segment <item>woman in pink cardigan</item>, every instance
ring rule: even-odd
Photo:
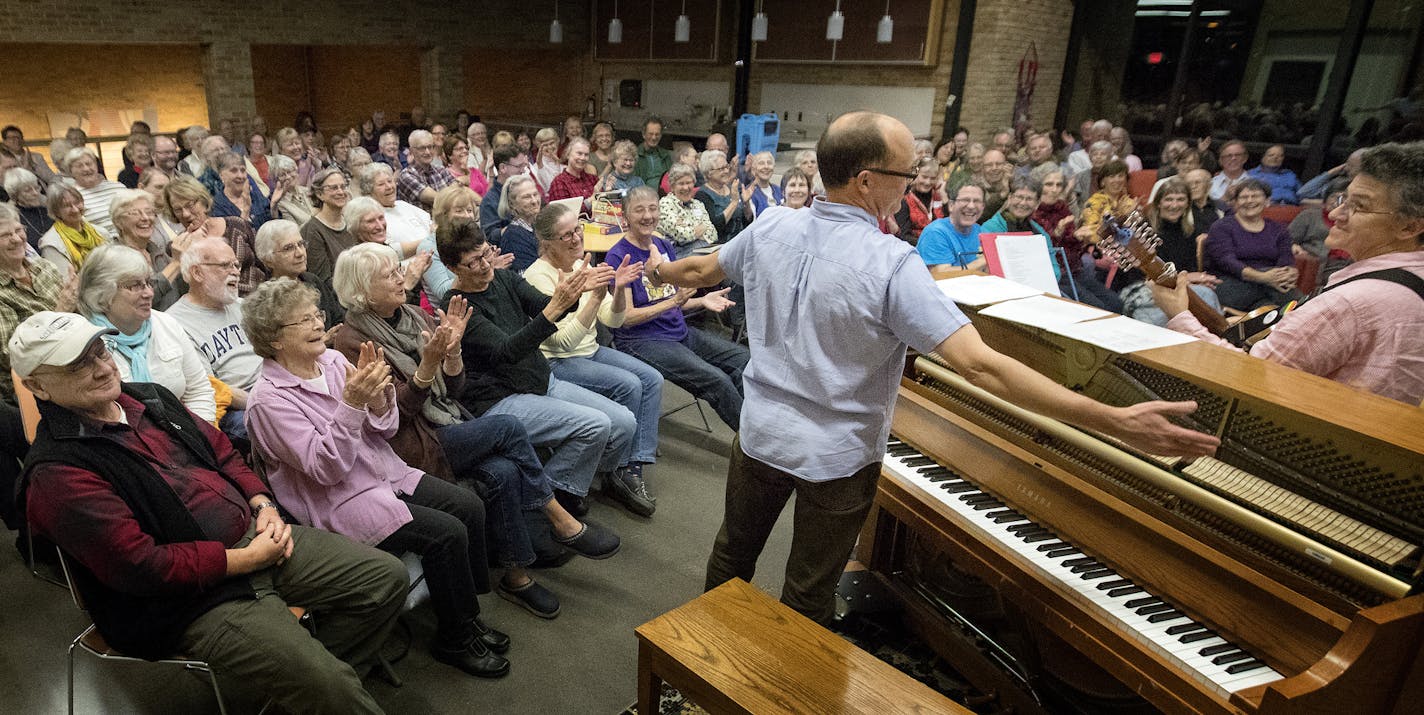
[[[419,554],[438,621],[437,637],[431,647],[435,659],[480,677],[500,677],[508,673],[510,663],[500,655],[509,648],[509,637],[482,624],[477,594],[491,589],[484,545],[484,505],[475,493],[411,468],[397,457],[386,441],[397,431],[399,419],[389,365],[370,342],[363,346],[357,367],[325,345],[324,315],[317,309],[318,291],[286,277],[263,283],[243,301],[243,328],[256,353],[265,358],[260,378],[248,398],[247,425],[255,447],[267,462],[269,480],[278,499],[302,522],[399,555],[408,551]],[[438,332],[431,339],[453,339]]]

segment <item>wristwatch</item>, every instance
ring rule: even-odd
[[[661,263],[653,268],[652,272],[652,276],[655,282],[659,285],[661,285],[665,283],[660,275],[660,269],[662,264]]]
[[[266,508],[272,508],[276,509],[277,505],[271,501],[264,501],[252,507],[252,514],[255,518],[260,512],[260,511]]]

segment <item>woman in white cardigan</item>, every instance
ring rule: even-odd
[[[80,272],[78,290],[80,311],[94,324],[115,329],[117,333],[104,339],[124,382],[150,382],[162,385],[179,398],[188,409],[205,421],[212,422],[216,416],[214,390],[208,376],[207,361],[203,359],[176,319],[152,308],[153,297],[152,270],[146,256],[127,246],[109,243],[94,250],[87,258]]]

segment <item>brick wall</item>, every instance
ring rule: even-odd
[[[511,52],[495,48],[468,48],[464,53],[465,78],[462,107],[486,120],[523,120],[556,124],[569,114],[583,114],[586,96],[597,91],[597,84],[591,80],[591,56],[584,43],[571,43],[567,37],[564,46],[556,49],[548,44],[536,51]]]
[[[977,7],[960,121],[976,141],[988,139],[994,130],[1012,125],[1020,63],[1031,42],[1036,46],[1039,66],[1030,112],[1031,123],[1040,129],[1052,126],[1064,69],[1064,61],[1071,25],[1073,5],[1065,0],[981,0]]]

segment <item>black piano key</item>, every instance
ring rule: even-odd
[[[1236,663],[1226,668],[1227,674],[1238,674],[1266,667],[1266,663],[1253,659],[1252,660]]]
[[[952,472],[947,468],[941,465],[935,464],[933,465],[925,466],[916,469],[916,472],[924,476],[932,476],[940,474],[951,474]]]
[[[995,519],[999,516],[1007,514],[1017,514],[1012,508],[1006,508],[1003,509],[986,513],[984,517],[991,520]]]
[[[1087,563],[1083,563],[1071,567],[1070,571],[1071,573],[1080,574],[1087,571],[1091,571],[1099,568],[1103,565],[1095,560],[1091,560]]]
[[[1123,605],[1128,608],[1134,609],[1146,606],[1162,603],[1161,599],[1151,596],[1147,596],[1141,598],[1129,600]]]
[[[1031,534],[1033,529],[1042,528],[1031,522],[1027,522],[1029,523],[1017,524],[1006,527],[1006,531],[1015,535],[1022,535],[1022,532],[1029,531]]]
[[[1045,555],[1050,558],[1055,559],[1073,554],[1080,553],[1075,547],[1069,546],[1065,546],[1049,550]]]
[[[1117,598],[1138,593],[1143,593],[1144,591],[1140,586],[1125,586],[1123,587],[1115,588],[1108,591],[1107,595],[1113,598]]]
[[[1252,658],[1250,654],[1243,651],[1236,653],[1230,653],[1219,656],[1213,659],[1212,662],[1217,665],[1224,665],[1235,662],[1248,660]]]
[[[1198,623],[1187,623],[1169,627],[1166,631],[1166,635],[1179,635],[1207,628],[1203,625]]]
[[[1091,571],[1080,574],[1080,578],[1087,580],[1092,580],[1114,576],[1116,574],[1112,569],[1104,568],[1097,570]]]
[[[960,494],[968,492],[975,492],[979,489],[974,485],[968,482],[944,483],[940,488],[952,494]]]
[[[991,514],[989,518],[997,523],[1012,523],[1021,520],[1027,519],[1020,513],[1011,510],[1006,512],[998,512],[997,515]]]
[[[1144,616],[1148,616],[1173,610],[1173,607],[1165,603],[1159,603],[1141,607],[1136,609],[1136,614]]]
[[[1062,565],[1070,567],[1074,567],[1085,564],[1096,563],[1096,560],[1091,557],[1085,557],[1087,556],[1065,561]]]
[[[1053,551],[1068,546],[1067,542],[1058,541],[1045,544],[1042,544],[1036,547],[1037,551],[1044,552]]]
[[[1105,591],[1115,589],[1121,586],[1127,586],[1132,584],[1128,579],[1116,579],[1116,580],[1105,582],[1097,585],[1097,589]]]
[[[1021,533],[1020,535],[1026,543],[1035,543],[1041,541],[1058,538],[1051,532],[1046,531],[1042,533],[1035,533],[1025,536]]]
[[[1199,654],[1204,657],[1239,651],[1238,647],[1229,643],[1225,643],[1203,648],[1199,650]]]
[[[961,500],[968,504],[972,505],[991,500],[995,500],[995,497],[986,493],[980,492],[975,494],[960,497]]]
[[[1169,611],[1153,614],[1147,620],[1151,623],[1159,623],[1172,620],[1183,617],[1183,613],[1174,609]]]
[[[906,458],[904,461],[907,466],[915,467],[928,466],[932,465],[939,466],[931,458],[923,456]]]
[[[902,458],[920,454],[915,450],[908,446],[903,445],[901,446],[893,447],[887,450],[890,455]]]
[[[1179,642],[1186,644],[1209,639],[1217,636],[1217,633],[1209,629],[1205,630],[1188,633],[1179,638]]]

